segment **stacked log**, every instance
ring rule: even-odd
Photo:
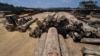
[[[98,44],[100,44],[100,39],[98,38],[82,38],[80,42],[87,43]]]
[[[34,27],[33,30],[32,29],[30,35],[33,36],[33,35],[39,37],[40,37],[40,36],[43,32],[47,32],[50,27],[55,27],[58,31],[58,33],[63,35],[65,37],[68,33],[72,38],[73,36],[73,40],[77,42],[80,42],[81,39],[85,37],[87,38],[91,37],[96,38],[100,38],[100,31],[94,28],[79,20],[75,19],[71,19],[67,18],[64,16],[59,17],[55,14],[51,15],[49,15],[45,17],[45,18],[42,22],[38,21],[37,22],[37,26],[34,31]],[[25,26],[19,28],[24,28],[27,29],[25,27],[27,26],[23,27]],[[55,18],[56,15],[57,18]]]
[[[27,31],[25,30],[34,22],[38,20],[36,17],[35,19],[31,20],[26,23],[22,25],[17,27],[17,29],[21,32]]]
[[[84,56],[98,56],[96,55],[91,55],[87,54]]]
[[[31,37],[40,37],[42,33],[43,22],[42,24],[42,22],[38,20],[37,22],[30,26],[31,29],[29,35]]]
[[[73,39],[75,40],[79,39],[79,42],[82,38],[86,37],[84,38],[91,38],[90,41],[93,37],[94,40],[92,43],[94,42],[95,43],[94,41],[97,39],[94,39],[95,38],[100,38],[100,31],[97,29],[92,27],[81,21],[77,20],[71,20],[74,25],[74,27],[73,25],[74,29],[73,33],[75,38]],[[74,33],[77,32],[77,34]],[[85,44],[87,42],[86,40]],[[95,42],[97,43],[99,41]]]
[[[58,33],[56,29],[57,28],[51,27],[48,31],[47,39],[46,42],[45,47],[43,53],[43,55],[41,56],[61,56],[60,51],[58,39]]]
[[[43,33],[41,36],[41,37],[37,46],[34,52],[33,56],[41,56],[43,52],[45,45],[45,44],[47,37],[47,33]]]
[[[58,35],[57,29],[53,27],[51,27],[48,31],[48,35],[47,33],[43,33],[40,38],[39,44],[37,46],[36,50],[34,52],[33,56],[69,56],[68,48],[65,42],[64,37],[60,34]]]
[[[68,48],[65,42],[64,38],[60,33],[59,35],[59,39],[61,52],[61,56],[69,56]]]
[[[82,31],[89,31],[96,35],[96,36],[100,38],[100,31],[99,31],[96,29],[88,25],[83,25],[82,29],[84,30]]]
[[[100,49],[96,49],[92,48],[93,49],[83,47],[82,52],[84,56],[100,56]]]

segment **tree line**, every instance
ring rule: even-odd
[[[31,12],[44,12],[44,11],[69,11],[72,10],[73,8],[70,8],[71,7],[47,8],[47,9],[43,9],[43,8],[27,8],[27,7],[18,7],[18,6],[15,7],[15,6],[11,5],[12,4],[2,3],[0,2],[0,11],[11,11],[11,12],[16,14],[17,13],[17,14],[20,14],[20,13],[26,12],[26,10],[23,9],[32,9]],[[97,2],[94,1],[93,0],[88,0],[88,1],[82,1],[79,3],[79,6],[73,9],[80,9],[81,7],[82,9],[100,9],[100,7],[97,5]],[[29,11],[30,11],[30,10]]]

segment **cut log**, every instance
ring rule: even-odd
[[[83,54],[93,55],[100,56],[100,49],[93,49],[87,48],[83,48],[82,51]]]
[[[70,19],[73,24],[78,23],[78,24],[81,23],[84,25],[81,27],[79,27],[83,29],[83,31],[89,31],[93,33],[98,37],[100,38],[100,31],[99,31],[95,28],[92,27],[88,25],[82,21],[78,20],[75,18],[74,19]]]
[[[21,32],[27,31],[25,30],[34,22],[38,20],[36,17],[35,19],[31,20],[26,23],[22,25],[17,27],[17,29]]]
[[[43,54],[42,56],[61,56],[60,51],[60,47],[59,49],[60,45],[59,47],[58,37],[58,33],[56,28],[52,27],[48,30],[48,33],[46,42]]]
[[[87,54],[100,56],[100,51],[90,50],[84,50],[84,54]]]
[[[43,33],[40,38],[39,42],[34,52],[33,56],[41,56],[43,52],[44,49],[47,36],[47,33]]]
[[[34,33],[35,29],[39,26],[35,23],[31,24],[33,25],[30,25],[29,36],[31,37],[35,37]]]
[[[64,38],[60,33],[59,35],[59,39],[61,52],[61,56],[69,56],[68,48],[65,42]]]
[[[70,56],[82,56],[82,54],[79,50],[78,48],[80,47],[78,45],[74,45],[76,44],[74,43],[72,38],[70,36],[65,40],[67,40],[66,43],[68,47],[69,53]]]
[[[85,31],[89,31],[96,35],[96,36],[100,38],[100,31],[97,30],[99,29],[96,29],[88,25],[84,24],[82,28],[84,32]]]
[[[80,42],[87,43],[99,44],[100,44],[100,39],[98,38],[82,38]]]
[[[96,56],[98,55],[93,55],[86,54],[86,55],[83,56]]]

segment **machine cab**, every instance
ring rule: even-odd
[[[6,15],[6,20],[8,24],[11,24],[16,25],[18,22],[18,16],[14,14],[10,15]]]

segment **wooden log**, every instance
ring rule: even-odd
[[[100,44],[100,39],[98,38],[82,38],[80,42],[87,43],[99,44]]]
[[[99,31],[96,29],[88,25],[82,21],[78,20],[75,18],[74,19],[70,19],[73,24],[78,23],[78,24],[81,23],[84,25],[81,27],[79,27],[83,29],[83,31],[89,31],[93,33],[98,37],[100,38],[100,31]]]
[[[100,56],[100,49],[93,49],[87,48],[83,48],[82,51],[83,54],[94,55]]]
[[[72,34],[76,37],[77,37],[81,36],[76,32],[75,32]]]
[[[43,52],[44,49],[47,36],[47,33],[43,33],[40,38],[39,42],[34,52],[33,56],[41,56]]]
[[[36,23],[34,23],[31,25],[30,25],[29,29],[30,27],[29,34],[30,37],[35,37],[35,35],[33,35],[33,34],[35,30],[38,26]]]
[[[38,20],[36,17],[35,19],[31,20],[26,23],[22,25],[17,27],[17,29],[21,32],[27,31],[25,30],[34,22]]]
[[[83,56],[96,56],[98,55],[94,55],[87,54],[85,55]]]
[[[64,38],[60,33],[59,35],[59,39],[61,52],[61,56],[69,56],[68,48],[65,42]]]
[[[82,54],[79,50],[79,48],[78,50],[79,46],[75,44],[75,43],[70,35],[67,35],[66,43],[68,47],[69,53],[70,56],[82,56]]]
[[[37,18],[35,19],[34,19],[30,21],[23,25],[22,26],[23,31],[24,30],[28,27],[30,26],[28,25],[30,25],[34,22],[38,20]]]
[[[47,38],[44,51],[42,56],[61,56],[60,51],[58,39],[58,33],[56,28],[52,27],[48,30],[48,33]]]
[[[100,31],[97,30],[99,29],[96,29],[88,25],[84,24],[82,28],[84,32],[85,31],[89,31],[96,35],[96,36],[100,38]]]
[[[100,51],[96,51],[90,50],[85,50],[84,53],[87,54],[95,55],[100,56]]]
[[[39,21],[38,21],[29,27],[31,28],[29,35],[30,37],[34,37],[36,34],[34,36],[34,33],[39,32],[41,35],[42,31],[42,28],[40,27],[43,27],[43,23]],[[37,35],[38,35],[38,34],[37,33]]]
[[[82,49],[83,51],[86,50],[100,50],[99,47],[83,47]]]

